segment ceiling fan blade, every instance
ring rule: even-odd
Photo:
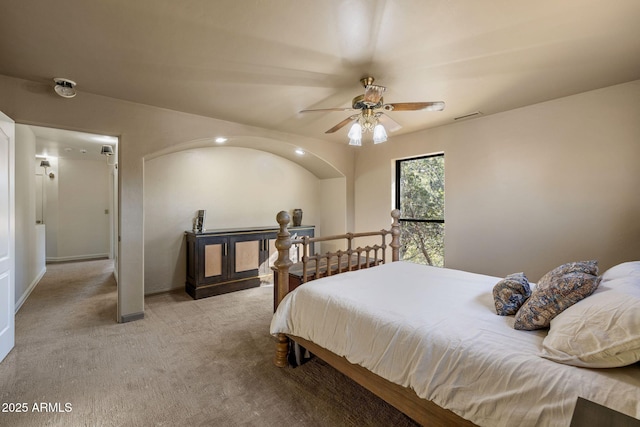
[[[418,102],[398,103],[394,103],[386,104],[382,107],[389,111],[417,111],[421,110],[432,111],[441,111],[445,108],[445,103],[441,101],[435,102]]]
[[[330,134],[328,133],[333,133],[345,126],[356,119],[357,117],[352,116],[345,119],[330,129],[325,132],[325,133]]]
[[[387,130],[393,132],[399,130],[402,126],[394,120],[389,116],[384,114],[385,113],[377,113],[381,115],[378,116],[379,120]]]
[[[300,113],[309,112],[316,112],[335,111],[341,111],[339,112],[348,111],[354,111],[354,109],[349,107],[350,108],[336,108],[316,109],[307,109],[299,111]]]

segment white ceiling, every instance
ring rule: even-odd
[[[0,15],[0,74],[51,84],[53,76],[76,80],[79,93],[97,94],[346,144],[346,127],[330,136],[323,133],[348,116],[348,112],[298,113],[305,108],[350,107],[351,99],[363,91],[358,79],[371,74],[386,89],[385,102],[446,101],[444,112],[389,112],[390,116],[403,126],[396,135],[454,122],[454,118],[478,111],[486,115],[640,78],[640,0],[484,0],[328,0],[322,1],[300,0],[128,0],[47,2],[40,0],[6,0]]]
[[[61,157],[71,159],[100,160],[106,160],[104,155],[101,155],[101,149],[103,145],[111,145],[115,154],[118,140],[117,137],[57,129],[35,126],[29,126],[36,136],[36,155],[46,157]]]

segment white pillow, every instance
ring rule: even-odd
[[[575,366],[593,368],[605,368],[625,366],[640,361],[640,262],[619,264],[603,274],[602,282],[598,290],[591,295],[560,313],[551,322],[551,328],[543,343],[542,356],[554,361]]]
[[[609,280],[624,279],[632,279],[635,281],[640,280],[640,261],[632,261],[619,264],[610,268],[602,274],[602,281],[605,282]]]

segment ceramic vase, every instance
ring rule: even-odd
[[[294,209],[293,212],[293,226],[301,226],[302,222],[302,217],[303,213],[302,209]]]

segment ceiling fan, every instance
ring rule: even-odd
[[[391,131],[395,131],[401,128],[400,124],[384,113],[384,111],[440,111],[444,109],[445,103],[441,101],[429,102],[410,102],[385,104],[382,95],[387,87],[374,84],[374,77],[364,77],[360,81],[365,90],[364,94],[356,96],[352,101],[352,108],[305,109],[299,112],[346,111],[353,111],[360,110],[360,112],[352,115],[337,124],[325,132],[327,134],[335,132],[350,123],[354,123],[349,132],[350,145],[361,145],[362,131],[372,131],[374,143],[384,142],[387,138],[385,126]]]

